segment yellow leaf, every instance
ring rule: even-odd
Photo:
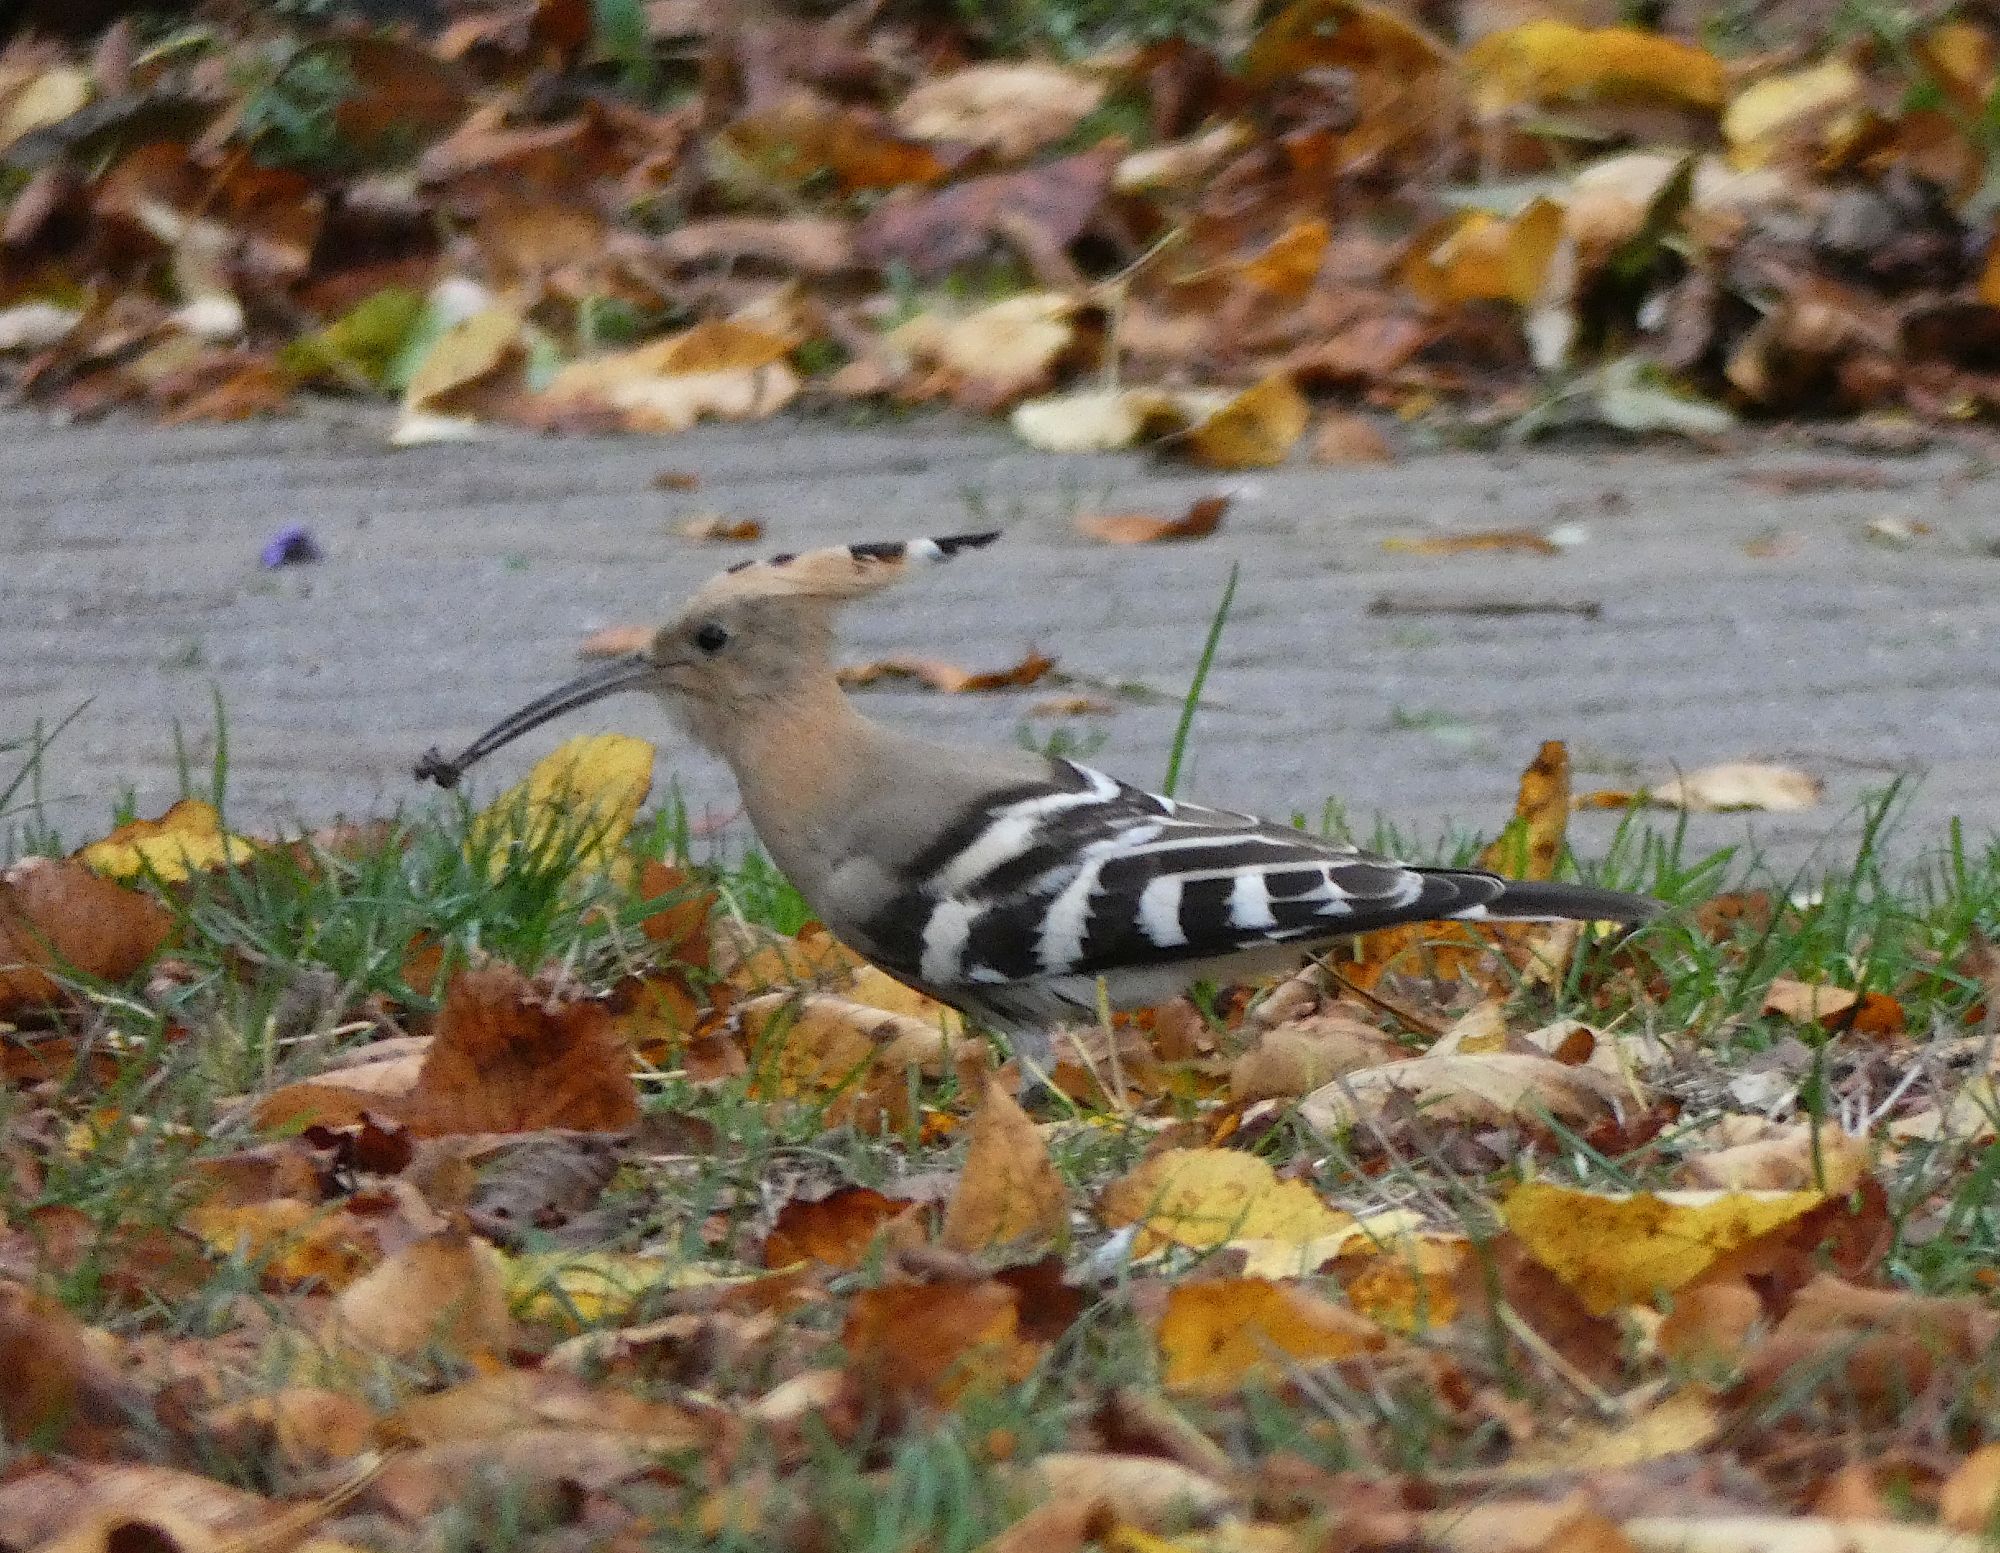
[[[1162,1356],[1162,1378],[1169,1387],[1215,1391],[1234,1390],[1251,1374],[1281,1372],[1287,1363],[1344,1359],[1383,1348],[1389,1335],[1368,1319],[1295,1285],[1254,1278],[1208,1280],[1179,1284],[1169,1292],[1156,1334]]]
[[[1281,1242],[1295,1246],[1344,1231],[1355,1223],[1352,1216],[1329,1207],[1311,1187],[1300,1181],[1280,1181],[1267,1161],[1250,1154],[1224,1149],[1171,1149],[1154,1156],[1104,1190],[1101,1215],[1110,1226],[1142,1225],[1136,1249],[1140,1256],[1171,1242],[1203,1250],[1244,1240]]]
[[[1355,1265],[1352,1274],[1343,1271],[1341,1282],[1351,1307],[1391,1331],[1412,1334],[1449,1325],[1460,1314],[1459,1281],[1474,1253],[1472,1242],[1462,1235],[1404,1234],[1378,1237],[1380,1243],[1359,1240],[1343,1258],[1341,1266]]]
[[[1861,76],[1846,59],[1834,57],[1803,69],[1766,77],[1747,86],[1730,101],[1721,125],[1735,165],[1746,168],[1761,166],[1774,158],[1787,142],[1798,142],[1825,124],[1830,115],[1861,103],[1864,85]]]
[[[573,857],[572,878],[603,869],[624,841],[651,786],[654,748],[646,741],[618,734],[601,734],[573,738],[536,764],[528,778],[495,801],[476,819],[467,844],[471,855],[488,854],[491,874],[498,879],[523,858],[544,867],[564,857]]]
[[[196,872],[243,863],[254,854],[254,845],[244,838],[226,833],[214,806],[195,799],[181,799],[157,819],[132,821],[78,851],[77,859],[98,874],[119,880],[148,874],[169,882],[184,881]]]
[[[1208,468],[1229,469],[1272,467],[1283,463],[1305,430],[1311,413],[1307,399],[1286,375],[1276,373],[1241,393],[1189,430],[1184,445],[1191,460]]]
[[[548,1251],[503,1257],[503,1285],[512,1314],[523,1321],[566,1327],[585,1326],[614,1321],[628,1313],[644,1294],[656,1289],[682,1289],[750,1280],[745,1277],[728,1278],[702,1267],[634,1253]]]
[[[415,369],[405,390],[405,412],[461,413],[465,399],[475,389],[508,375],[526,359],[519,318],[504,308],[487,308],[451,326],[443,333]]]
[[[1530,1181],[1516,1188],[1503,1200],[1501,1212],[1509,1228],[1531,1254],[1572,1289],[1593,1314],[1603,1315],[1620,1306],[1644,1303],[1696,1280],[1719,1258],[1788,1225],[1826,1200],[1821,1191],[1770,1192],[1712,1191],[1603,1194]]]
[[[380,1260],[380,1248],[363,1223],[336,1207],[314,1205],[291,1197],[241,1204],[199,1203],[186,1212],[185,1225],[214,1251],[224,1256],[239,1255],[260,1269],[267,1280],[295,1286],[312,1279],[333,1292],[345,1288]]]
[[[761,419],[784,407],[798,392],[802,382],[786,360],[796,340],[743,321],[713,320],[666,338],[623,351],[569,364],[556,373],[539,397],[551,406],[596,406],[621,412],[628,430],[679,432],[705,417],[723,420]]]
[[[1017,436],[1034,448],[1053,452],[1115,451],[1133,446],[1143,440],[1185,429],[1188,418],[1175,395],[1160,389],[1130,388],[1126,389],[1090,389],[1026,401],[1014,409],[1009,421]]]
[[[433,1349],[467,1355],[503,1352],[512,1346],[513,1334],[503,1280],[504,1259],[494,1248],[455,1228],[413,1243],[343,1290],[333,1303],[332,1330],[355,1346],[399,1357],[413,1357]]]
[[[1608,1117],[1627,1092],[1618,1082],[1589,1068],[1567,1065],[1543,1055],[1475,1050],[1414,1058],[1352,1072],[1301,1099],[1298,1117],[1323,1132],[1337,1132],[1366,1119],[1382,1117],[1395,1107],[1412,1106],[1433,1123],[1487,1125],[1547,1116],[1572,1125],[1591,1125]]]
[[[1566,745],[1561,741],[1546,741],[1521,777],[1514,818],[1496,841],[1481,853],[1478,866],[1522,879],[1552,880],[1564,844],[1570,797],[1570,768]]]
[[[853,1002],[920,1021],[954,1040],[963,1034],[963,1019],[957,1010],[935,1000],[897,980],[873,965],[860,964],[846,985],[837,989],[839,995]]]
[[[1466,50],[1462,62],[1477,109],[1488,116],[1521,106],[1605,102],[1661,102],[1718,111],[1725,101],[1726,77],[1722,62],[1708,52],[1661,35],[1625,27],[1590,29],[1542,18],[1485,36]]]
[[[983,1103],[972,1119],[965,1166],[948,1203],[940,1235],[943,1245],[967,1252],[1001,1248],[1023,1241],[1046,1243],[1064,1241],[1068,1230],[1068,1196],[1065,1183],[1053,1164],[1037,1127],[999,1082],[989,1078]]]
[[[1627,1471],[1663,1457],[1698,1450],[1714,1439],[1723,1424],[1716,1403],[1707,1392],[1692,1387],[1671,1392],[1649,1408],[1614,1423],[1588,1421],[1558,1433],[1532,1438],[1493,1472],[1500,1481]]]
[[[993,403],[1037,388],[1076,341],[1076,301],[1059,293],[1037,292],[1011,297],[957,317],[945,312],[922,312],[887,334],[886,344],[918,362],[982,386]]]

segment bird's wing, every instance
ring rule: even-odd
[[[1303,944],[1406,922],[1479,914],[1506,886],[1498,876],[1476,872],[1422,870],[1241,814],[1174,802],[1073,763],[1056,761],[1049,782],[1010,787],[973,807],[912,865],[909,887],[868,926],[877,951],[933,986],[1004,983],[1197,961],[1291,941]]]

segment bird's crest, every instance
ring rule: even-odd
[[[789,597],[841,601],[877,591],[902,579],[913,567],[939,564],[966,550],[985,546],[1000,536],[997,531],[829,547],[742,562],[704,584],[690,607],[766,597]]]

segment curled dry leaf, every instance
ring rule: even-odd
[[[1387,1034],[1349,1010],[1333,1008],[1263,1030],[1255,1046],[1239,1055],[1230,1066],[1231,1097],[1243,1105],[1267,1098],[1304,1096],[1345,1074],[1398,1060],[1404,1053]]]
[[[99,877],[79,862],[31,856],[0,873],[0,1018],[63,998],[65,973],[76,973],[106,981],[121,981],[135,973],[165,945],[173,931],[173,916],[158,900]]]
[[[1408,1105],[1431,1123],[1472,1126],[1551,1119],[1571,1127],[1588,1127],[1611,1117],[1621,1103],[1633,1099],[1628,1087],[1590,1068],[1569,1066],[1545,1056],[1500,1052],[1465,1052],[1412,1058],[1350,1073],[1305,1096],[1297,1110],[1302,1120],[1326,1133],[1384,1121],[1397,1106]]]
[[[947,1206],[939,1238],[943,1245],[962,1252],[997,1250],[1025,1242],[1037,1244],[1062,1243],[1069,1229],[1068,1191],[1034,1122],[997,1080],[989,1079],[983,1100],[971,1123],[965,1165]]]
[[[1372,1321],[1295,1284],[1254,1277],[1204,1280],[1179,1284],[1169,1291],[1156,1331],[1165,1383],[1172,1388],[1224,1393],[1238,1388],[1252,1375],[1282,1374],[1288,1364],[1339,1360],[1379,1351],[1387,1345],[1390,1336]]]
[[[1223,470],[1274,467],[1283,463],[1303,434],[1311,414],[1307,399],[1286,375],[1276,373],[1230,399],[1193,425],[1175,446],[1191,460],[1206,467]]]
[[[1577,808],[1624,808],[1635,802],[1696,812],[1726,812],[1744,810],[1774,812],[1795,812],[1815,806],[1823,796],[1824,784],[1819,778],[1791,767],[1757,762],[1727,762],[1711,765],[1641,790],[1600,790],[1578,796],[1574,801]]]
[[[1560,554],[1561,546],[1538,530],[1520,528],[1479,530],[1418,538],[1395,536],[1384,539],[1381,543],[1384,550],[1396,553],[1433,557],[1499,551],[1516,551],[1547,555]]]
[[[698,541],[740,543],[755,542],[764,536],[764,526],[760,521],[753,519],[731,519],[720,513],[711,513],[688,519],[675,525],[675,532],[682,537]]]
[[[1079,342],[1076,301],[1055,292],[1038,292],[1012,297],[965,314],[923,312],[888,333],[887,346],[942,376],[941,387],[965,404],[994,409],[1045,387],[1057,368]]]
[[[1759,1012],[1779,1015],[1798,1023],[1817,1024],[1828,1029],[1854,1032],[1878,1037],[1901,1034],[1905,1023],[1902,1007],[1894,997],[1878,991],[1860,992],[1781,976],[1772,980]]]
[[[1087,513],[1077,515],[1076,526],[1086,535],[1106,543],[1128,545],[1198,539],[1214,533],[1231,503],[1231,497],[1218,495],[1197,499],[1180,519],[1166,519],[1138,513],[1101,514]]]
[[[1323,416],[1313,439],[1310,456],[1318,464],[1345,466],[1395,463],[1395,453],[1387,438],[1370,420],[1355,414],[1334,412]]]
[[[1565,843],[1570,801],[1570,761],[1565,743],[1546,740],[1521,776],[1514,816],[1500,836],[1479,855],[1478,866],[1517,878],[1546,881],[1554,877]]]
[[[854,689],[886,680],[911,680],[929,689],[954,694],[1022,688],[1038,683],[1056,668],[1056,660],[1033,650],[1012,666],[997,670],[973,671],[940,660],[900,657],[841,667],[837,677],[842,685]]]
[[[898,1074],[912,1065],[935,1076],[944,1072],[951,1042],[939,1025],[904,1014],[887,1011],[832,994],[807,992],[799,994],[769,993],[749,999],[738,1010],[761,1093],[784,1098],[821,1094],[865,1081],[875,1069]]]

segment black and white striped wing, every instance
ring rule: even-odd
[[[913,888],[868,925],[879,958],[932,987],[1009,983],[1195,962],[1296,941],[1305,944],[1406,922],[1476,915],[1505,888],[1503,880],[1483,873],[1421,870],[1247,816],[1160,798],[1085,767],[1058,760],[1049,783],[997,793],[961,819],[914,864]]]

